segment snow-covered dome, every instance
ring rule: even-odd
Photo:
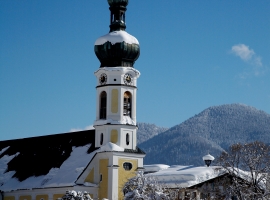
[[[109,6],[110,4],[111,17],[110,32],[107,34],[97,39],[95,43],[95,53],[101,63],[100,67],[116,67],[120,66],[125,67],[133,67],[134,63],[138,58],[140,54],[140,48],[138,40],[133,36],[129,34],[124,30],[126,29],[125,18],[126,7],[128,4],[128,0],[108,0]]]
[[[99,60],[101,64],[101,67],[113,67],[120,66],[129,67],[133,67],[133,66],[135,62],[138,58],[140,54],[140,48],[138,40],[136,38],[129,34],[125,31],[120,30],[118,31],[114,31],[107,34],[97,39],[95,43],[95,53]]]

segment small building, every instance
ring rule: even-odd
[[[220,180],[224,181],[226,176],[223,169],[218,166],[209,167],[205,166],[196,167],[192,166],[188,166],[174,165],[164,169],[164,165],[151,165],[151,167],[145,165],[144,167],[146,171],[146,176],[150,176],[155,178],[163,187],[168,188],[177,192],[176,199],[183,200],[196,199],[200,200],[201,199],[208,199],[214,191],[213,188],[214,184],[218,185],[222,182]],[[158,169],[159,167],[161,168],[159,171],[153,172],[153,169]],[[148,173],[150,169],[152,173]]]
[[[197,167],[193,166],[188,166],[176,165],[170,166],[162,164],[152,165],[144,165],[144,171],[146,176],[150,176],[155,178],[159,184],[166,188],[168,188],[175,191],[175,198],[181,200],[198,199],[198,200],[202,199],[206,199],[210,198],[211,194],[213,191],[213,184],[219,184],[221,179],[225,180],[226,175],[222,167],[216,166],[211,166],[210,168],[211,163],[215,158],[209,154],[205,156],[204,155],[203,159],[206,165]]]

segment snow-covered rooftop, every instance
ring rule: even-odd
[[[144,171],[145,173],[154,172],[158,172],[158,171],[166,169],[170,167],[169,165],[161,164],[154,164],[152,165],[144,165]]]
[[[127,42],[125,43],[132,44],[139,44],[138,40],[133,36],[129,34],[125,31],[113,31],[101,37],[96,40],[95,45],[102,45],[108,41],[113,45],[116,43]]]
[[[108,143],[100,147],[101,148],[95,151],[100,152],[109,152],[111,151],[124,152],[124,148],[121,147],[113,143],[109,142]]]
[[[49,187],[70,186],[75,185],[75,181],[82,172],[92,158],[96,152],[93,152],[89,154],[87,152],[90,146],[85,146],[81,147],[76,147],[78,148],[73,147],[70,157],[62,164],[60,168],[52,168],[48,174],[36,177],[32,176],[21,182],[16,178],[12,178],[16,171],[11,171],[7,173],[3,173],[3,171],[0,171],[1,175],[0,182],[4,185],[0,186],[0,190],[4,191],[8,191],[21,189],[44,188]],[[7,163],[17,155],[8,156],[6,155],[0,159],[0,164],[1,170],[7,170]]]
[[[15,171],[11,171],[6,173],[7,165],[15,156],[19,155],[19,153],[11,156],[5,155],[0,160],[0,190],[4,191],[8,191],[22,189],[44,188],[53,187],[57,187],[72,186],[77,184],[75,182],[79,176],[83,171],[88,164],[92,159],[96,153],[102,152],[115,151],[124,151],[124,149],[120,147],[115,144],[109,142],[98,149],[90,153],[87,153],[88,149],[89,149],[89,145],[78,147],[73,147],[70,157],[64,161],[60,168],[52,168],[46,175],[38,176],[32,176],[26,179],[27,180],[20,181],[16,178],[11,177],[15,174]],[[85,183],[86,186],[95,186],[94,184],[90,183]]]
[[[207,167],[201,166],[203,167],[183,166],[179,165],[175,165],[166,169],[158,171],[158,172],[148,174],[145,176],[151,176],[155,177],[158,181],[160,183],[172,188],[179,187],[189,187],[203,182],[216,177],[222,174],[223,174],[220,169],[222,168],[215,166],[211,167]]]

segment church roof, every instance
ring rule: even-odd
[[[94,147],[95,135],[95,130],[85,130],[87,131],[74,132],[36,137],[12,140],[4,141],[0,141],[0,190],[7,191],[17,189],[23,189],[44,187],[65,186],[69,185],[75,182],[77,178],[90,161],[93,156],[91,153],[97,149]],[[69,171],[68,176],[64,175],[65,171]]]
[[[72,186],[73,185],[95,155],[97,152],[103,152],[101,148],[95,148],[94,144],[95,140],[95,130],[88,130],[84,131],[74,132],[60,134],[43,136],[11,140],[4,141],[0,141],[0,190],[6,191],[25,189]],[[122,150],[127,153],[143,153],[139,148],[135,151],[130,152],[127,150]],[[118,151],[114,148],[110,150],[107,148],[106,151]]]

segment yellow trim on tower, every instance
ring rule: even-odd
[[[132,159],[123,159],[119,158],[118,164],[119,162],[118,177],[118,199],[124,199],[123,193],[122,190],[124,185],[128,180],[129,179],[135,176],[136,176],[136,171],[138,167],[138,160]],[[131,170],[128,171],[124,169],[123,164],[126,162],[128,162],[132,164],[132,166]]]
[[[111,112],[114,113],[118,113],[118,90],[117,89],[113,89],[112,92],[111,107]]]
[[[111,142],[116,144],[118,141],[118,131],[113,129],[112,131],[111,129]]]
[[[90,172],[84,181],[85,182],[94,183],[94,168],[92,168]]]
[[[100,159],[99,162],[99,174],[102,175],[102,180],[99,185],[99,199],[108,198],[108,166],[109,160],[107,159]]]

